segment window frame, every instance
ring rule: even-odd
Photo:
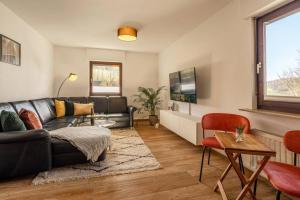
[[[90,61],[89,74],[89,96],[122,96],[122,63],[120,62],[113,62],[95,61]],[[105,65],[118,66],[119,68],[119,78],[120,92],[118,93],[96,93],[92,91],[92,88],[93,84],[92,85],[93,79],[93,66],[96,64],[101,65]]]
[[[300,1],[294,1],[287,4],[275,10],[260,17],[256,19],[256,64],[256,68],[255,73],[256,71],[257,87],[257,108],[260,109],[270,110],[282,112],[295,113],[300,113],[300,102],[292,102],[272,100],[268,100],[264,99],[264,91],[265,65],[265,40],[264,23],[275,21],[279,19],[290,15],[300,10]],[[261,63],[261,67],[257,66]]]

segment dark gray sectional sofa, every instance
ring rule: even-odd
[[[56,167],[86,162],[86,157],[72,145],[66,141],[61,140],[50,137],[48,131],[75,125],[80,117],[71,116],[67,116],[60,118],[56,118],[54,103],[54,99],[50,98],[44,98],[35,100],[0,103],[0,112],[3,110],[18,112],[23,108],[30,110],[36,113],[43,125],[43,129],[37,130],[31,130],[20,132],[3,132],[0,128],[0,178],[8,178],[46,171],[54,167]],[[113,128],[133,127],[133,116],[135,108],[127,105],[127,97],[62,97],[61,100],[69,99],[70,100],[79,103],[85,103],[94,102],[94,107],[95,113],[105,114],[107,118],[116,121],[116,123]],[[106,152],[103,152],[99,159],[100,160],[105,159]]]

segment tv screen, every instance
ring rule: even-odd
[[[196,85],[196,81],[195,68],[192,68],[184,70],[178,72],[172,73],[169,75],[170,79],[170,92],[171,100],[186,102],[193,103],[197,103]]]
[[[171,73],[169,74],[170,88],[170,94],[171,100],[180,101],[181,89],[180,79],[180,75],[179,72],[173,72],[175,73]]]

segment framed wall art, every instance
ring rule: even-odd
[[[21,64],[21,44],[5,36],[0,34],[0,61],[3,62],[18,66],[22,65]]]

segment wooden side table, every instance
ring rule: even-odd
[[[215,132],[215,136],[223,148],[230,162],[214,189],[215,192],[219,189],[223,199],[226,200],[228,199],[222,184],[222,182],[226,177],[231,168],[233,167],[239,178],[242,183],[243,187],[241,191],[236,200],[240,200],[244,198],[247,193],[249,192],[252,198],[252,199],[256,199],[251,189],[251,186],[257,178],[264,167],[267,163],[270,158],[271,157],[276,155],[276,152],[272,150],[268,147],[262,143],[254,136],[250,134],[244,134],[244,141],[236,143],[234,133],[217,131]],[[258,167],[253,173],[250,177],[246,177],[242,172],[236,162],[236,160],[241,154],[256,155],[264,156]]]

